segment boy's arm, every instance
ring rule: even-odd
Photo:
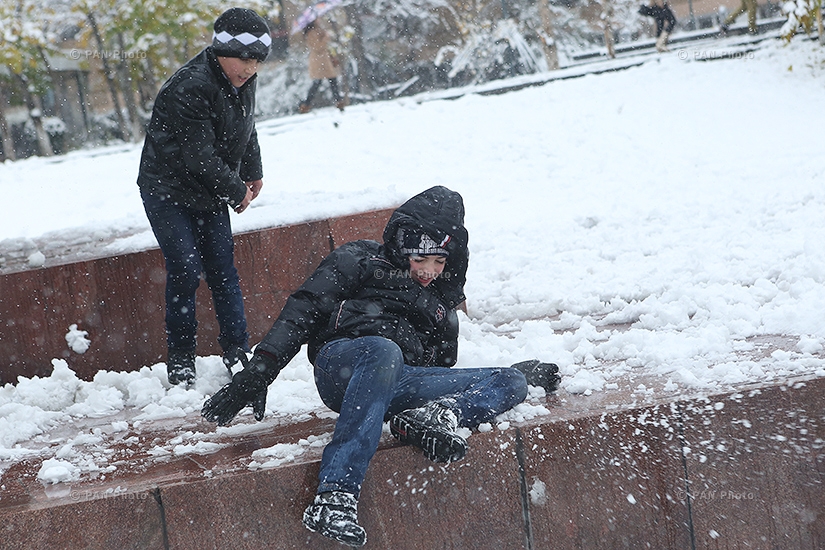
[[[260,147],[258,141],[256,128],[254,127],[240,165],[240,177],[245,182],[249,182],[263,179],[263,174]]]
[[[354,292],[364,277],[366,264],[357,252],[357,243],[349,243],[332,252],[305,283],[290,297],[267,335],[258,346],[248,366],[234,375],[232,381],[205,402],[202,413],[205,419],[223,425],[228,424],[246,405],[252,405],[257,420],[263,419],[267,388],[315,331],[320,329],[329,317],[339,301]]]
[[[342,301],[353,295],[367,274],[367,256],[358,250],[358,243],[348,243],[331,252],[301,287],[289,297],[279,316],[268,333],[258,345],[255,351],[272,356],[280,368],[286,365],[305,343],[317,332],[326,328],[331,315]]]
[[[196,77],[183,81],[169,96],[169,115],[186,169],[197,177],[198,181],[215,196],[225,201],[233,209],[242,203],[246,195],[246,184],[218,154],[215,145],[217,140],[211,119],[214,107],[214,101],[207,85]]]

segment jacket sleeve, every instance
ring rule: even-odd
[[[367,257],[358,253],[357,242],[346,244],[332,252],[300,288],[289,297],[279,316],[268,333],[258,345],[259,349],[274,357],[279,368],[285,366],[300,350],[301,346],[309,341],[311,336],[324,329],[339,303],[353,295],[367,275]]]
[[[263,174],[260,149],[257,137],[257,131],[254,127],[240,165],[240,177],[244,182],[255,181],[263,178]]]
[[[176,89],[170,90],[168,116],[181,152],[181,157],[187,170],[213,195],[233,206],[240,204],[246,195],[246,186],[242,180],[218,154],[215,146],[217,138],[214,132],[212,120],[215,107],[214,91],[202,80],[195,76],[178,84]]]

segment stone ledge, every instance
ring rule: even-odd
[[[807,378],[771,386],[749,386],[721,395],[666,400],[642,406],[628,406],[627,395],[614,394],[614,410],[587,407],[588,398],[551,396],[545,401],[552,414],[487,433],[473,433],[466,460],[446,466],[429,462],[416,449],[400,446],[386,435],[368,471],[360,504],[360,519],[369,534],[367,548],[482,548],[511,549],[554,548],[825,548],[825,378]],[[48,497],[31,474],[33,465],[6,473],[0,507],[4,548],[297,548],[336,548],[340,547],[302,528],[301,513],[314,496],[321,447],[275,468],[251,471],[245,466],[253,450],[331,430],[332,419],[314,418],[306,422],[280,425],[274,418],[253,433],[231,439],[231,446],[209,455],[188,456],[160,464],[144,464],[129,475],[80,484],[61,496]],[[116,484],[123,492],[106,493]]]
[[[5,358],[0,374],[0,385],[16,382],[18,376],[49,376],[53,357],[65,359],[81,379],[90,380],[98,370],[122,371],[133,370],[165,360],[166,342],[164,319],[165,268],[162,256],[158,248],[114,257],[91,258],[64,264],[50,262],[49,267],[0,275],[0,318],[4,321],[0,335],[0,357]],[[235,235],[236,261],[246,305],[249,330],[253,342],[259,341],[269,329],[289,294],[302,283],[333,248],[351,240],[380,239],[392,208]],[[203,283],[197,293],[198,351],[200,355],[219,354],[218,329],[208,288]],[[89,333],[91,348],[81,355],[68,349],[65,337],[72,323]]]

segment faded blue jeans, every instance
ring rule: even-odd
[[[332,440],[326,447],[323,454],[317,492],[344,491],[359,495],[368,465],[376,450],[382,433],[383,422],[395,414],[411,408],[416,408],[442,397],[454,398],[461,426],[472,428],[489,421],[523,401],[527,394],[527,384],[523,373],[511,368],[473,368],[417,367],[404,364],[402,353],[397,344],[383,337],[369,336],[353,339],[341,339],[330,342],[321,348],[315,360],[314,376],[319,395],[328,407],[339,413]]]
[[[182,351],[195,351],[197,324],[195,308],[197,290],[203,272],[211,293],[220,330],[219,342],[224,351],[236,345],[248,350],[248,335],[242,294],[237,271],[234,265],[234,246],[228,209],[225,205],[217,212],[202,212],[189,209],[155,194],[142,191],[141,194],[148,219],[164,256],[167,274],[165,295],[167,344],[169,348]]]

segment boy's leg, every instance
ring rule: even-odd
[[[371,336],[354,339],[342,339],[327,344],[319,352],[315,361],[315,380],[320,396],[327,406],[339,413],[332,440],[324,449],[319,476],[319,484],[315,500],[306,509],[303,516],[303,524],[312,531],[351,546],[360,546],[366,543],[366,532],[357,522],[357,501],[369,462],[374,454],[381,436],[384,416],[403,366],[403,358],[400,348],[394,343],[384,338]]]
[[[400,348],[393,342],[381,337],[370,336],[360,338],[339,340],[329,343],[320,350],[315,361],[315,380],[320,396],[326,405],[339,413],[332,440],[325,448],[321,464],[318,493],[329,491],[343,491],[358,495],[370,460],[374,454],[381,436],[384,419],[388,406],[395,393],[397,384],[403,368],[403,358]]]
[[[460,426],[474,428],[483,422],[488,422],[523,401],[527,395],[527,384],[524,375],[514,368],[467,368],[416,367],[405,366],[394,397],[388,411],[388,417],[406,410],[420,407],[429,402],[446,398],[450,400],[450,408],[456,413]]]
[[[200,282],[202,266],[193,228],[193,221],[189,212],[185,209],[175,205],[169,200],[162,200],[154,195],[144,194],[144,204],[148,219],[164,256],[167,273],[166,288],[166,317],[167,343],[170,349],[194,350],[196,346],[196,335],[197,323],[195,315],[195,294]]]
[[[234,264],[234,246],[228,209],[224,206],[220,213],[199,213],[197,217],[198,245],[202,258],[207,283],[210,289],[220,330],[219,342],[225,353],[231,352],[236,355],[235,350],[249,351],[247,324],[245,316],[244,305],[238,274]]]
[[[170,383],[191,382],[195,376],[195,358],[197,323],[195,312],[195,303],[196,291],[199,285],[202,266],[193,228],[193,220],[189,211],[174,204],[169,200],[150,193],[141,192],[146,214],[164,256],[167,274],[165,293],[165,319],[168,351],[167,368]]]
[[[453,462],[463,459],[467,450],[467,441],[456,432],[459,426],[474,427],[513,407],[527,396],[527,383],[523,373],[513,368],[497,369],[461,369],[405,367],[396,397],[390,407],[390,431],[400,441],[419,447],[429,459],[438,462]]]

